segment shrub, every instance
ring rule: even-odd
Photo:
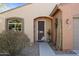
[[[21,49],[30,45],[30,41],[28,37],[27,38],[27,34],[26,36],[23,32],[19,32],[9,31],[6,32],[6,31],[0,34],[0,52],[3,53],[9,53],[11,55],[17,55],[15,54],[21,50]]]

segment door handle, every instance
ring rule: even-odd
[[[43,31],[39,31],[39,33],[45,33]]]

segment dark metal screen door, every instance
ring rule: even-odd
[[[44,21],[38,21],[38,40],[41,40],[44,35]]]

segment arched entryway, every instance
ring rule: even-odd
[[[51,23],[52,17],[46,16],[39,16],[41,17],[36,17],[34,20],[34,37],[35,41],[49,41],[47,40],[51,39]]]

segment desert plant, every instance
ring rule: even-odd
[[[48,42],[52,41],[51,40],[51,35],[50,28],[47,32],[48,36]]]
[[[11,55],[17,55],[15,54],[21,50],[21,49],[30,45],[30,41],[26,34],[22,33],[24,32],[18,32],[10,31],[6,31],[0,34],[0,52],[5,53],[5,52],[10,54]]]

